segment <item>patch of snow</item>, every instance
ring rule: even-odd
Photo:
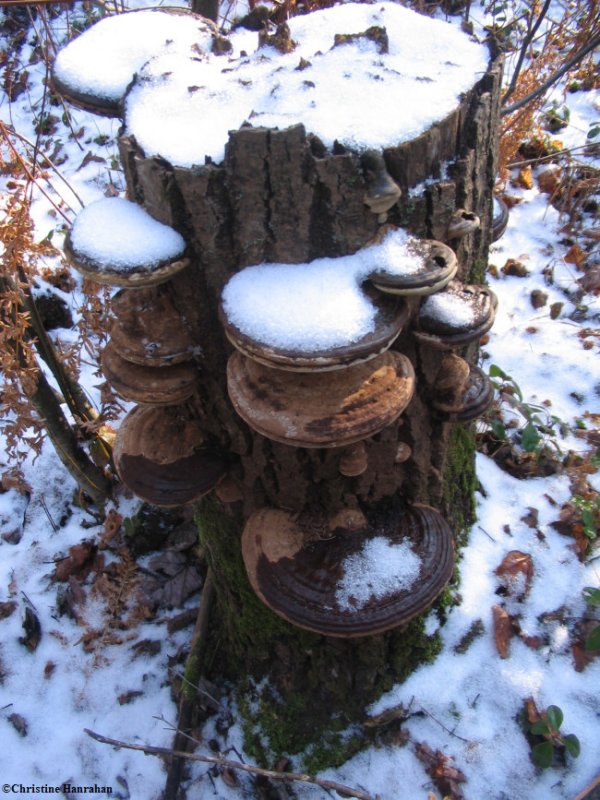
[[[161,11],[142,10],[105,17],[72,41],[59,52],[54,64],[54,73],[58,79],[73,90],[113,101],[119,101],[136,72],[152,57],[161,52],[172,52],[175,48],[192,53],[194,47],[209,50],[212,42],[210,29],[202,22],[186,14],[173,14]]]
[[[330,148],[336,140],[353,149],[390,146],[414,138],[455,109],[460,95],[471,88],[486,68],[490,56],[486,47],[475,43],[451,25],[421,15],[393,3],[385,2],[374,5],[347,3],[288,20],[292,38],[299,44],[291,53],[282,55],[269,46],[226,62],[214,56],[193,60],[179,55],[155,58],[139,73],[139,79],[126,97],[126,127],[148,155],[160,155],[178,166],[202,165],[207,157],[218,163],[223,159],[229,131],[248,121],[257,126],[284,128],[301,122]],[[385,27],[389,40],[389,53],[377,53],[374,43],[363,38],[333,47],[335,34],[357,34],[372,26]],[[239,51],[235,33],[231,35],[234,51]],[[395,113],[387,112],[396,104]],[[247,45],[247,31],[242,41]]]
[[[344,573],[336,588],[336,600],[340,608],[350,610],[360,608],[373,599],[378,599],[395,592],[409,590],[420,575],[421,561],[419,557],[412,549],[411,541],[405,539],[399,543],[390,543],[386,537],[376,536],[365,542],[360,552],[348,556],[343,563]]]
[[[97,264],[125,271],[145,266],[152,267],[181,255],[185,249],[185,242],[182,236],[170,227],[155,220],[143,209],[135,203],[119,198],[105,198],[89,205],[78,214],[71,230],[71,242],[75,253]]]

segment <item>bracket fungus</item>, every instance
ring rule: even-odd
[[[363,200],[373,213],[378,214],[378,220],[381,224],[386,221],[388,212],[398,201],[402,194],[401,189],[388,172],[382,152],[370,149],[361,154],[361,164],[367,188]]]
[[[266,366],[286,370],[301,372],[335,370],[370,360],[388,349],[403,330],[409,318],[409,309],[402,299],[396,298],[391,301],[365,289],[361,289],[361,294],[374,306],[374,316],[370,330],[345,343],[326,347],[307,344],[303,348],[278,346],[270,343],[266,337],[262,340],[254,335],[250,335],[229,319],[227,307],[221,304],[220,315],[227,338],[241,353]],[[285,309],[280,308],[281,324],[285,328]],[[330,319],[333,326],[338,322],[338,318],[333,313]],[[307,316],[306,321],[307,329],[311,323],[311,318]]]
[[[406,270],[391,271],[385,268],[374,270],[369,276],[372,283],[382,292],[400,295],[428,295],[442,290],[455,276],[458,268],[458,262],[456,256],[450,247],[435,240],[412,240],[408,246],[409,250],[408,264]]]
[[[408,358],[397,352],[388,351],[368,362],[336,371],[297,373],[269,368],[236,352],[230,357],[227,368],[227,381],[229,396],[236,411],[255,431],[272,440],[299,447],[314,448],[332,448],[354,443],[372,436],[393,422],[404,410],[412,398],[415,382],[414,368]]]
[[[160,287],[122,290],[115,295],[111,304],[115,319],[111,327],[111,340],[123,358],[137,364],[149,366],[161,366],[179,363],[193,359],[196,348],[180,314],[174,306],[171,295]]]
[[[444,349],[461,346],[480,339],[493,325],[497,304],[497,297],[488,287],[477,285],[466,285],[454,280],[445,289],[426,298],[420,308],[414,333],[419,340],[434,347]]]
[[[173,52],[176,48],[190,50],[194,47],[209,51],[219,31],[211,21],[182,8],[137,10],[103,18],[59,51],[52,70],[52,83],[55,90],[73,104],[97,114],[116,117],[122,116],[122,99],[136,72],[151,58],[159,52]]]
[[[128,413],[117,432],[113,453],[114,463],[121,480],[135,495],[153,505],[167,507],[174,507],[193,502],[212,490],[226,474],[226,465],[223,459],[207,449],[200,422],[192,417],[184,406],[168,406],[164,407],[138,406]]]
[[[464,209],[457,209],[454,213],[450,220],[447,232],[447,238],[451,240],[460,239],[470,234],[479,229],[481,224],[479,217],[475,214]]]
[[[434,384],[431,405],[449,422],[466,422],[482,415],[489,407],[493,401],[494,393],[493,386],[488,376],[478,366],[469,364],[461,358],[452,353],[447,353],[444,357]]]
[[[495,194],[493,198],[492,223],[492,242],[497,241],[504,233],[508,225],[509,217],[509,211],[508,207],[502,198]]]
[[[368,456],[363,440],[344,449],[340,456],[338,467],[341,474],[346,477],[356,477],[364,473],[368,466]]]
[[[137,204],[121,198],[105,198],[86,206],[77,216],[70,231],[65,237],[64,250],[72,265],[87,278],[102,284],[127,287],[143,287],[155,285],[168,280],[187,266],[190,262],[184,256],[186,245],[182,236],[173,229],[159,222]]]
[[[262,508],[249,517],[242,535],[242,552],[249,580],[258,597],[278,615],[294,625],[327,636],[347,638],[379,634],[406,623],[429,607],[452,576],[454,565],[453,536],[450,527],[439,513],[429,506],[415,505],[404,508],[380,509],[366,525],[343,530],[325,525],[304,525],[289,512],[272,508]],[[328,531],[326,540],[319,538],[323,530]]]
[[[192,395],[197,385],[198,371],[194,364],[190,362],[160,366],[150,366],[137,364],[122,357],[114,343],[110,341],[103,349],[100,360],[102,372],[115,391],[125,400],[146,405],[176,405],[182,403]]]

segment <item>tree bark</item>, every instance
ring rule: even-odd
[[[337,144],[331,152],[300,124],[281,130],[245,127],[231,133],[224,161],[188,169],[176,168],[160,158],[147,158],[131,137],[121,137],[120,148],[130,198],[144,206],[154,218],[179,230],[189,245],[193,265],[172,280],[169,289],[183,321],[200,347],[201,388],[190,402],[213,442],[229,461],[229,474],[242,489],[242,500],[226,504],[211,495],[198,504],[196,519],[215,579],[217,615],[213,622],[212,672],[231,678],[247,677],[247,695],[240,691],[240,706],[247,719],[247,747],[265,762],[274,754],[298,752],[321,736],[324,750],[313,752],[312,770],[344,759],[357,744],[353,739],[342,746],[339,734],[349,723],[363,720],[366,706],[436,651],[438,639],[426,635],[422,616],[397,631],[361,639],[332,639],[303,631],[278,618],[259,601],[247,582],[240,551],[240,533],[250,514],[264,506],[314,512],[357,506],[371,508],[396,496],[438,508],[460,538],[474,518],[474,436],[471,426],[444,422],[431,411],[429,397],[442,353],[418,342],[408,325],[392,347],[410,357],[417,376],[415,396],[401,418],[367,441],[368,467],[360,477],[346,478],[338,471],[339,451],[297,448],[271,441],[253,432],[234,411],[227,395],[225,367],[231,350],[217,315],[221,291],[231,276],[245,266],[267,262],[307,262],[319,257],[351,254],[371,241],[379,229],[378,217],[363,202],[366,187],[359,156]],[[452,114],[417,139],[383,150],[387,170],[403,191],[399,203],[389,212],[388,223],[404,227],[417,236],[444,240],[454,209],[464,207],[480,216],[481,228],[455,245],[461,281],[482,282],[491,235],[492,195],[496,169],[501,64],[498,59]],[[406,462],[394,463],[399,443],[410,445],[412,455]],[[477,345],[469,345],[460,353],[471,362],[477,357]],[[269,677],[266,688],[251,690],[251,678]],[[416,314],[419,300],[411,299],[411,316]]]

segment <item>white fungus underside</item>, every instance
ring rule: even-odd
[[[151,267],[178,257],[185,249],[185,241],[175,230],[157,221],[135,203],[119,198],[108,198],[94,202],[82,210],[76,218],[71,231],[71,244],[76,255],[96,264],[115,270],[127,271],[143,267]]]
[[[73,90],[116,102],[121,98],[134,75],[151,57],[180,48],[189,53],[194,42],[203,49],[211,49],[211,36],[205,25],[193,17],[147,10],[123,14],[104,18],[75,39],[59,52],[54,65],[54,75]]]
[[[474,312],[471,304],[469,300],[458,295],[445,292],[441,292],[429,296],[421,307],[420,316],[427,319],[438,321],[445,324],[460,327],[472,325],[475,320]]]
[[[318,259],[305,264],[264,264],[246,268],[232,277],[224,289],[222,299],[224,311],[229,322],[245,335],[265,345],[297,352],[309,352],[347,345],[374,331],[377,310],[360,286],[371,272],[384,270],[391,274],[406,274],[423,268],[424,259],[410,250],[416,240],[400,229],[388,233],[381,244],[366,248],[350,256]]]
[[[148,63],[141,73],[142,78],[126,97],[126,132],[133,134],[147,155],[160,155],[179,167],[205,163],[206,156],[216,162],[222,161],[229,133],[247,121],[256,126],[284,128],[300,122],[331,148],[335,140],[355,149],[390,146],[414,138],[455,109],[461,94],[470,89],[487,68],[488,51],[448,24],[418,14],[393,3],[367,4],[348,3],[289,20],[292,38],[299,44],[292,53],[282,55],[270,47],[255,50],[247,57],[225,59],[208,54],[201,60],[178,56],[159,57]],[[335,33],[349,34],[362,32],[374,25],[385,27],[389,38],[389,54],[380,54],[375,44],[364,39],[333,48]],[[234,48],[248,47],[248,32],[230,37]],[[301,58],[311,63],[303,69],[298,69]]]
[[[421,562],[419,557],[412,551],[410,540],[404,540],[397,544],[391,544],[383,535],[366,541],[361,551],[346,558],[343,563],[343,576],[336,589],[336,600],[339,608],[350,610],[363,607],[372,599],[379,599],[396,592],[409,590],[419,577]]]

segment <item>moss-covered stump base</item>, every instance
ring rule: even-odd
[[[261,765],[272,767],[281,755],[299,755],[305,769],[315,771],[338,765],[372,741],[372,731],[364,727],[368,707],[395,684],[405,679],[416,667],[433,659],[440,650],[439,634],[426,634],[424,614],[402,627],[377,636],[349,639],[323,637],[293,626],[276,615],[257,598],[248,582],[239,547],[243,520],[225,509],[217,499],[206,498],[197,505],[196,518],[201,542],[215,575],[225,576],[215,587],[217,602],[213,613],[207,659],[208,678],[213,681],[228,680],[238,681],[237,700],[245,732],[245,749]],[[435,604],[441,618],[450,596],[447,590]]]

